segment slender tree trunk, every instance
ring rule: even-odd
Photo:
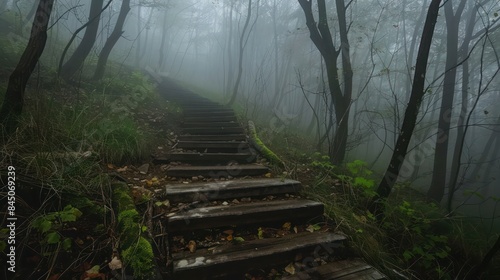
[[[137,45],[135,55],[135,66],[139,68],[140,66],[140,55],[142,46],[141,43],[142,28],[141,25],[141,15],[142,9],[141,5],[138,5],[137,20],[137,34],[138,34],[136,42]]]
[[[251,14],[251,10],[252,0],[248,0],[248,6],[247,15],[243,29],[240,37],[239,44],[239,53],[238,68],[238,72],[236,80],[233,89],[231,97],[227,105],[231,106],[235,102],[239,87],[243,70],[243,58],[245,46],[246,43],[244,43],[246,31],[249,25]]]
[[[224,92],[224,96],[229,95],[230,93],[231,84],[233,83],[233,60],[232,49],[234,44],[233,43],[233,15],[234,3],[235,2],[231,1],[229,9],[230,9],[229,14],[229,20],[228,18],[229,28],[228,33],[229,35],[227,45],[228,68],[226,84]]]
[[[130,0],[123,0],[118,18],[112,33],[108,38],[100,53],[98,60],[97,66],[94,74],[93,79],[98,80],[102,79],[104,75],[106,67],[107,62],[110,54],[113,48],[117,42],[120,38],[124,31],[123,30],[124,23],[128,14],[130,10]]]
[[[465,143],[465,137],[466,129],[464,126],[467,116],[468,110],[468,99],[469,81],[470,77],[468,60],[465,60],[462,64],[462,78],[461,101],[461,107],[457,127],[457,134],[454,147],[453,158],[451,166],[451,172],[449,182],[449,190],[447,200],[447,210],[451,212],[453,196],[456,190],[458,179],[460,172],[460,168],[463,146]],[[477,10],[477,5],[476,8],[471,9],[469,18],[467,22],[465,38],[459,51],[459,58],[464,59],[468,56],[469,46],[475,25]]]
[[[480,264],[475,267],[472,271],[467,277],[466,280],[469,280],[480,279],[481,273],[485,271],[489,264],[492,260],[495,255],[500,251],[500,234],[494,244],[486,254]]]
[[[306,24],[310,32],[310,38],[319,50],[325,61],[326,68],[330,93],[335,108],[336,126],[334,137],[333,146],[329,146],[329,153],[332,163],[337,164],[343,162],[346,152],[348,132],[348,122],[352,91],[352,80],[353,76],[350,59],[350,49],[347,34],[346,9],[344,1],[336,0],[337,15],[339,24],[339,32],[341,44],[338,50],[334,46],[332,37],[329,29],[326,8],[325,0],[317,0],[318,6],[318,22],[317,27],[312,11],[312,0],[298,0],[305,14],[306,20]],[[342,89],[340,83],[340,78],[338,72],[337,61],[340,54],[342,59],[342,73],[344,85]]]
[[[3,104],[0,110],[0,122],[3,126],[6,136],[14,131],[18,124],[18,120],[21,114],[24,103],[24,96],[26,85],[45,47],[47,39],[47,28],[52,10],[54,0],[40,0],[36,11],[36,15],[32,26],[30,38],[26,47],[16,67],[10,76]]]
[[[459,8],[458,6],[456,13],[453,12],[453,5],[452,1],[447,1],[444,5],[447,32],[446,43],[447,47],[446,54],[446,60],[445,73],[443,87],[443,94],[439,116],[437,141],[436,142],[434,158],[434,166],[431,185],[427,193],[428,197],[438,202],[442,200],[445,191],[447,174],[449,141],[451,121],[455,91],[455,87],[457,73],[456,66],[458,63],[458,37],[460,18],[465,4],[465,0],[461,0]]]
[[[100,16],[103,10],[102,9],[104,0],[92,0],[89,15],[89,20],[83,37],[80,43],[75,51],[62,67],[59,73],[60,76],[67,80],[71,79],[74,75],[81,67],[89,54],[95,42],[97,35],[100,20]],[[112,0],[111,0],[106,7],[109,5]]]
[[[383,202],[389,195],[399,175],[416,123],[421,103],[425,93],[424,89],[427,66],[431,45],[439,10],[441,0],[432,0],[429,7],[426,18],[418,51],[412,89],[409,102],[405,112],[404,119],[389,165],[377,189],[377,194],[373,199],[370,206],[370,211],[380,220],[383,216]]]
[[[165,55],[167,52],[165,45],[167,34],[167,29],[168,31],[167,24],[167,13],[165,12],[163,16],[163,26],[162,37],[160,47],[158,66],[158,71],[162,71],[163,67],[163,66],[165,63]]]

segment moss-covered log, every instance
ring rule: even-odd
[[[270,161],[273,164],[275,164],[279,166],[284,166],[284,162],[273,152],[261,141],[256,132],[256,129],[254,124],[252,121],[248,121],[248,126],[250,137],[250,141],[253,146],[258,150],[260,154]]]
[[[139,279],[150,279],[155,275],[155,270],[153,250],[151,244],[146,238],[142,236],[143,231],[143,227],[140,223],[141,218],[135,207],[133,200],[129,194],[129,189],[125,183],[113,183],[112,185],[114,206],[117,213],[117,230],[119,234],[121,256],[125,266],[129,266],[133,270],[134,278]]]

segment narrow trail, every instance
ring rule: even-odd
[[[320,279],[385,279],[385,276],[359,259],[345,259],[342,254],[346,236],[334,232],[323,215],[324,207],[322,203],[302,198],[299,193],[302,187],[299,181],[277,178],[267,178],[268,167],[256,163],[257,157],[255,150],[248,144],[245,129],[241,126],[232,110],[186,90],[165,79],[159,86],[167,98],[181,105],[184,113],[181,135],[177,139],[176,150],[165,157],[155,159],[156,163],[171,164],[166,172],[169,177],[190,178],[189,183],[181,181],[163,187],[163,195],[177,210],[165,215],[162,222],[163,229],[168,235],[168,252],[171,263],[171,279]],[[294,271],[294,275],[278,276],[286,266],[288,272]]]

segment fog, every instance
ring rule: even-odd
[[[230,102],[233,95],[243,117],[253,120],[269,131],[306,134],[314,145],[311,149],[333,156],[332,147],[337,128],[334,101],[330,92],[324,59],[310,37],[303,10],[297,1],[277,0],[232,0],[194,1],[190,0],[142,1],[134,0],[124,26],[122,35],[111,55],[111,59],[133,67],[150,69],[203,90],[222,103]],[[458,168],[456,190],[451,210],[492,219],[500,214],[497,205],[500,194],[497,178],[500,166],[500,113],[495,108],[500,100],[500,90],[498,46],[500,38],[498,16],[500,5],[498,1],[453,1],[449,15],[442,6],[437,22],[427,67],[426,92],[419,111],[418,120],[398,182],[407,184],[425,194],[433,184],[433,175],[445,178],[445,191],[441,204],[446,205],[454,162]],[[344,163],[358,159],[366,162],[380,177],[388,166],[402,123],[405,109],[409,101],[418,48],[429,1],[362,0],[346,2],[347,37],[353,75],[352,92],[348,107],[348,135]],[[49,33],[49,45],[58,41],[67,42],[74,31],[87,21],[90,0],[62,0],[56,2]],[[121,1],[112,1],[108,8],[103,11],[97,40],[87,61],[95,59],[112,31],[120,9]],[[340,51],[341,33],[334,1],[326,1],[326,13],[334,47]],[[32,1],[2,1],[5,9],[27,13],[32,7]],[[436,169],[436,147],[446,139],[444,172]],[[42,57],[42,64],[57,64],[60,52],[49,47]],[[450,99],[451,109],[441,113],[443,93]],[[342,74],[344,67],[339,58],[338,70],[341,89],[345,84]],[[318,8],[313,0],[312,13],[318,21]],[[452,71],[456,72],[450,83],[444,76]],[[237,83],[240,68],[242,77]],[[453,86],[451,93],[444,90]],[[449,129],[439,131],[447,125]]]

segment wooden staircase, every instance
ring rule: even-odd
[[[360,260],[343,260],[338,254],[347,238],[330,230],[323,216],[324,204],[300,197],[301,182],[287,179],[268,178],[264,175],[270,172],[268,167],[256,163],[257,156],[253,148],[249,146],[245,132],[231,109],[178,87],[170,81],[164,81],[161,87],[168,99],[177,103],[183,108],[184,118],[182,132],[175,147],[177,150],[164,157],[155,159],[155,163],[162,164],[177,163],[166,170],[167,176],[181,179],[156,191],[162,199],[167,199],[176,210],[164,215],[162,225],[169,237],[169,246],[171,269],[168,279],[246,279],[245,274],[274,268],[279,269],[296,262],[296,273],[281,279],[385,279],[384,275]],[[320,229],[309,231],[303,229],[314,224],[321,224]],[[198,248],[182,246],[188,240]],[[274,230],[275,234],[265,234],[263,228]],[[238,238],[228,241],[233,234]],[[226,240],[221,240],[220,235],[227,236]]]

